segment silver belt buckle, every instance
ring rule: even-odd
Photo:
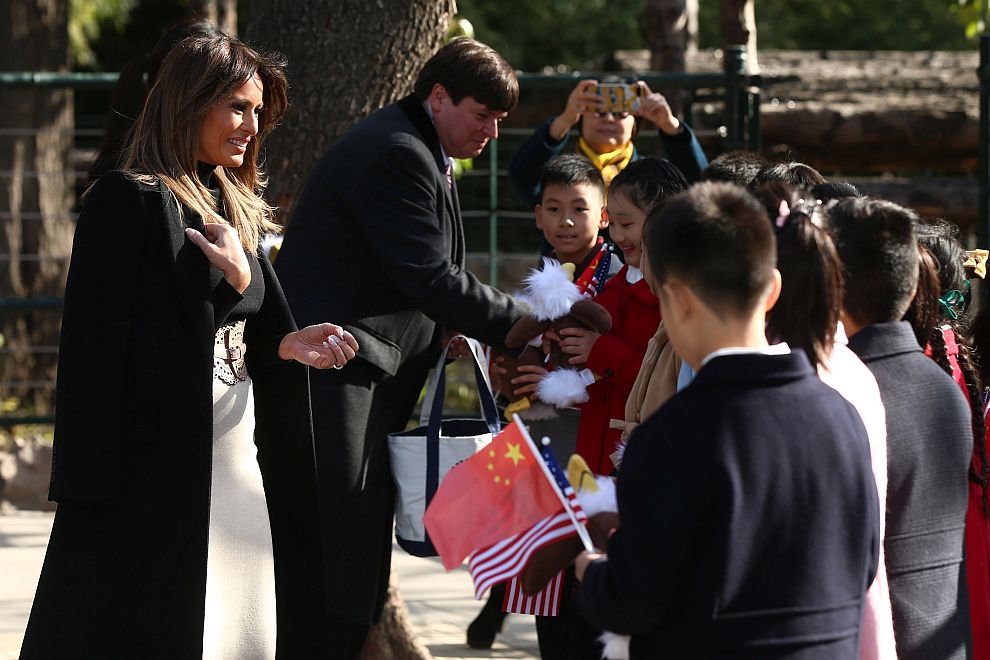
[[[238,345],[226,349],[227,356],[230,361],[236,361],[240,360],[243,356],[242,347]]]

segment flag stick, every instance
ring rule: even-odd
[[[534,456],[538,461],[543,472],[563,506],[565,511],[576,530],[579,537],[586,551],[590,553],[596,552],[587,529],[577,519],[567,500],[565,495],[561,492],[559,487],[540,455],[539,451],[524,425],[517,414],[513,414],[513,422],[518,426],[530,449]]]

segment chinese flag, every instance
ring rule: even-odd
[[[517,422],[512,422],[486,448],[450,470],[441,483],[424,516],[426,529],[447,570],[454,570],[473,550],[488,546],[527,529],[540,520],[563,509],[560,498],[544,471],[539,458]]]

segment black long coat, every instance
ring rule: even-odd
[[[313,407],[329,585],[328,598],[331,613],[360,624],[370,624],[381,613],[389,573],[394,492],[386,445],[387,433],[404,428],[435,356],[440,325],[459,331],[489,344],[501,345],[512,323],[529,311],[506,295],[484,285],[464,269],[464,235],[456,189],[448,186],[439,140],[429,116],[414,95],[369,115],[335,143],[316,165],[298,201],[277,260],[277,270],[297,323],[330,316],[354,334],[361,346],[358,357],[341,370],[312,373]]]
[[[964,557],[965,520],[968,503],[968,475],[973,439],[969,407],[957,384],[934,361],[925,356],[907,322],[869,325],[849,338],[849,346],[875,375],[886,413],[888,472],[886,527],[884,546],[897,652],[899,660],[962,660],[972,655],[968,593]]]
[[[211,479],[213,344],[215,331],[240,297],[224,282],[211,293],[208,260],[183,234],[184,224],[173,197],[162,187],[141,186],[117,171],[100,178],[87,197],[77,226],[67,285],[60,346],[51,498],[59,503],[46,558],[23,646],[21,658],[200,658],[202,650]],[[247,360],[256,398],[256,441],[272,527],[277,593],[277,653],[280,658],[322,658],[325,613],[314,464],[306,367],[277,359],[278,340],[294,326],[271,265],[261,256],[266,294],[260,310],[246,325]],[[186,222],[201,226],[202,218],[185,209]]]

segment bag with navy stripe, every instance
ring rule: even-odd
[[[482,411],[483,419],[443,419],[443,406],[446,389],[446,361],[450,343],[444,349],[432,373],[422,407],[419,426],[414,429],[389,435],[388,444],[392,475],[397,487],[395,514],[395,535],[400,547],[413,556],[430,557],[438,555],[423,525],[423,516],[441,481],[453,466],[473,455],[487,445],[500,430],[500,420],[483,364],[481,345],[475,340],[467,339],[474,364],[475,379]]]

